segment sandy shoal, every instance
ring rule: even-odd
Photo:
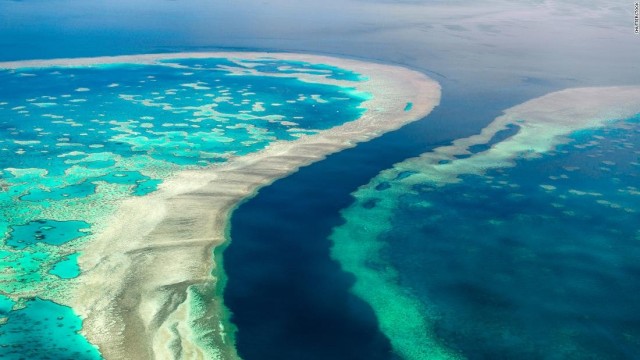
[[[608,87],[594,87],[570,88],[550,93],[504,110],[504,114],[498,117],[478,134],[465,138],[457,139],[450,145],[437,148],[420,156],[394,165],[395,171],[418,171],[416,175],[402,181],[408,186],[415,183],[427,183],[442,185],[458,182],[460,175],[483,175],[487,170],[515,166],[515,159],[538,157],[562,144],[571,141],[567,136],[577,131],[604,127],[611,123],[630,118],[640,113],[640,86],[612,86]],[[517,126],[518,130],[516,134],[494,145],[490,149],[477,153],[472,153],[470,149],[475,145],[487,144],[494,135],[509,126]]]
[[[83,332],[92,343],[97,345],[106,359],[237,358],[232,337],[225,325],[223,303],[212,304],[206,320],[208,327],[194,330],[189,322],[191,289],[215,289],[218,271],[212,257],[213,250],[226,241],[226,228],[231,212],[240,201],[251,196],[260,188],[328,155],[375,137],[426,116],[440,101],[440,86],[422,73],[400,67],[325,56],[282,53],[219,53],[181,53],[73,59],[39,60],[0,63],[0,68],[13,69],[29,67],[82,66],[117,63],[152,64],[157,61],[178,58],[208,58],[215,57],[249,59],[265,57],[325,64],[351,70],[367,76],[367,81],[348,83],[358,90],[371,93],[373,98],[365,102],[366,111],[360,119],[294,141],[273,143],[260,152],[232,159],[222,165],[180,172],[165,181],[156,192],[143,197],[131,198],[122,202],[105,227],[85,246],[79,259],[82,275],[76,279],[68,304],[84,319]],[[197,339],[198,332],[206,335],[217,350],[205,349]],[[408,102],[414,104],[408,112],[404,110]],[[327,78],[325,83],[344,84]]]

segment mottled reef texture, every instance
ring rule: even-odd
[[[271,53],[186,53],[176,54],[34,61],[1,64],[4,68],[64,66],[115,63],[133,63],[150,64],[157,60],[175,58],[204,58],[217,57],[251,59],[265,57],[333,65],[365,75],[367,80],[351,84],[358,90],[371,93],[374,97],[363,104],[367,110],[360,119],[291,142],[276,142],[257,153],[232,159],[223,165],[197,170],[184,171],[166,180],[157,191],[147,196],[125,200],[108,222],[108,226],[87,243],[79,260],[82,273],[77,279],[70,297],[62,302],[74,308],[84,320],[83,332],[107,359],[181,359],[236,358],[233,330],[219,296],[215,302],[202,302],[201,294],[211,294],[222,290],[216,287],[222,275],[213,262],[213,249],[225,242],[229,215],[239,202],[255,193],[257,189],[328,155],[393,130],[425,116],[440,102],[440,86],[423,74],[400,67],[320,56]],[[340,85],[338,81],[326,78],[323,82]],[[289,74],[304,80],[306,74]],[[405,110],[408,102],[413,106]]]

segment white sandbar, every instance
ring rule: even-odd
[[[194,308],[196,291],[215,291],[216,271],[212,258],[213,249],[226,241],[226,226],[231,211],[239,202],[255,193],[257,189],[328,155],[375,137],[425,116],[440,102],[440,86],[424,74],[401,67],[322,56],[276,53],[181,53],[172,54],[124,56],[95,58],[27,61],[0,63],[0,68],[89,66],[114,63],[133,63],[152,64],[157,61],[178,58],[228,58],[255,59],[266,57],[332,65],[357,72],[367,77],[365,81],[347,83],[358,90],[371,93],[373,98],[365,102],[366,112],[360,119],[294,141],[273,143],[262,151],[246,156],[234,158],[220,166],[180,172],[163,183],[158,191],[143,197],[124,200],[108,222],[108,226],[87,243],[79,260],[82,272],[67,302],[84,320],[84,333],[107,359],[236,358],[233,336],[225,319],[224,306],[220,303],[208,304],[203,308]],[[325,79],[323,83],[346,85],[344,81]],[[404,110],[409,101],[414,105],[409,112]],[[305,80],[305,74],[288,75]]]
[[[480,175],[491,169],[514,166],[514,159],[536,157],[567,141],[566,136],[577,130],[590,129],[604,126],[609,122],[629,118],[640,113],[640,86],[612,87],[571,88],[547,94],[510,108],[476,135],[454,141],[452,145],[440,147],[418,157],[395,165],[394,169],[399,171],[418,170],[419,173],[404,180],[407,184],[429,182],[440,185],[459,181],[458,175]],[[469,151],[473,145],[486,144],[499,131],[505,129],[510,125],[518,126],[519,130],[515,135],[494,145],[486,151],[473,154]],[[470,156],[465,158],[457,158],[461,155]]]

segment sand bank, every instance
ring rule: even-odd
[[[640,87],[636,86],[572,88],[547,94],[510,108],[476,135],[454,141],[451,145],[437,148],[416,158],[395,165],[394,169],[400,171],[419,170],[417,174],[406,179],[406,183],[418,183],[429,182],[441,185],[458,181],[458,175],[480,175],[488,170],[512,166],[516,158],[531,158],[552,150],[555,146],[568,141],[567,135],[579,130],[590,129],[604,126],[608,123],[632,117],[640,112]],[[474,153],[470,150],[475,145],[487,144],[495,134],[514,125],[519,129],[516,134],[492,146],[488,150]]]
[[[226,320],[224,308],[219,298],[203,305],[198,294],[220,292],[215,283],[219,275],[213,262],[213,249],[226,242],[226,226],[231,211],[239,202],[255,193],[257,189],[328,155],[398,128],[407,123],[424,117],[439,103],[440,89],[438,84],[423,74],[400,67],[323,56],[271,53],[182,53],[170,54],[11,62],[0,64],[2,68],[90,66],[102,64],[125,63],[152,64],[157,61],[175,58],[207,58],[216,57],[250,59],[266,57],[332,65],[355,71],[367,77],[365,81],[349,83],[358,90],[371,93],[374,97],[363,104],[367,109],[361,119],[293,141],[273,143],[264,150],[247,156],[233,158],[223,165],[197,170],[183,171],[166,180],[157,191],[144,197],[125,200],[103,229],[86,244],[79,260],[83,274],[77,279],[69,297],[60,301],[73,307],[84,319],[83,332],[92,343],[96,344],[106,359],[236,358],[232,330]],[[339,81],[326,78],[323,83],[345,84]],[[305,79],[305,74],[284,75]],[[410,110],[405,111],[408,102],[413,104]]]

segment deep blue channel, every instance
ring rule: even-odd
[[[456,85],[444,83],[442,104],[428,117],[382,137],[330,156],[325,160],[309,166],[261,190],[257,196],[243,204],[234,212],[231,223],[231,242],[224,252],[224,266],[228,279],[223,299],[233,313],[232,320],[238,327],[237,345],[240,356],[245,360],[258,359],[396,359],[388,340],[380,331],[370,305],[349,293],[354,278],[342,270],[329,254],[331,244],[328,238],[332,228],[343,223],[338,211],[352,204],[351,193],[359,186],[366,183],[379,172],[406,158],[418,155],[435,147],[477,132],[506,108],[523,101],[541,89],[528,89],[529,93],[506,94],[506,89],[481,96],[456,89]]]

